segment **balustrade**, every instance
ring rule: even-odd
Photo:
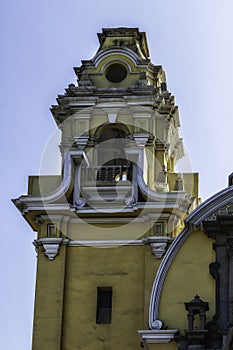
[[[90,166],[82,167],[81,172],[81,183],[93,182],[100,183],[106,182],[107,183],[116,183],[119,181],[123,181],[130,180],[131,174],[131,166],[123,165],[110,165],[106,166]]]

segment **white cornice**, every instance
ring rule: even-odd
[[[146,349],[149,349],[148,344],[166,344],[170,342],[174,339],[175,335],[178,331],[177,329],[172,329],[174,330],[138,330],[138,332],[144,345]]]
[[[140,246],[145,244],[142,239],[138,240],[75,240],[69,241],[68,247],[69,246],[81,246],[100,247],[112,247],[128,245],[133,246]]]

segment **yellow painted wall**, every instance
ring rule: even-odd
[[[173,341],[169,342],[171,343],[163,344],[149,344],[149,350],[177,350],[177,342]]]
[[[140,349],[140,340],[137,334],[137,329],[143,328],[144,292],[144,246],[137,247],[96,248],[88,247],[69,247],[67,258],[66,277],[65,296],[63,322],[63,336],[62,349],[66,350],[70,349],[97,350],[107,349],[112,350],[124,348],[125,349]],[[97,287],[113,287],[112,324],[96,324],[96,311]]]
[[[209,303],[210,310],[206,313],[207,318],[207,322],[211,320],[215,313],[215,282],[209,272],[209,264],[215,261],[215,255],[212,246],[213,240],[208,238],[202,231],[193,231],[179,251],[172,264],[169,270],[162,290],[162,294],[159,309],[159,319],[163,321],[165,327],[169,329],[177,329],[182,330],[187,329],[187,312],[185,309],[184,302],[188,302],[192,300],[197,293],[202,300]]]
[[[153,226],[153,222],[149,222],[143,223],[144,222],[139,222],[124,224],[120,225],[115,223],[117,219],[113,223],[105,224],[96,224],[98,225],[84,223],[86,222],[84,220],[82,224],[70,224],[69,229],[67,233],[68,237],[73,240],[131,240],[135,240],[140,238],[146,234]]]
[[[81,349],[86,350],[114,350],[118,349],[141,350],[141,340],[136,330],[148,328],[148,313],[151,289],[156,271],[161,261],[155,258],[149,245],[142,246],[125,246],[105,248],[62,246],[59,254],[53,261],[49,261],[44,255],[42,246],[39,250],[35,312],[33,350],[61,350]],[[97,287],[113,287],[112,324],[96,324]]]
[[[56,350],[60,349],[61,336],[62,316],[63,302],[64,282],[66,247],[62,246],[60,250],[59,258],[51,261],[44,255],[42,246],[39,249],[37,271],[36,294],[34,316],[34,324],[33,337],[32,350]]]
[[[117,350],[122,348],[130,350],[140,349],[140,339],[137,333],[138,329],[148,329],[148,314],[151,290],[155,275],[161,261],[154,256],[149,245],[140,246],[125,246],[106,248],[99,248],[80,246],[61,246],[59,254],[53,261],[49,261],[44,255],[42,246],[39,250],[34,329],[33,350],[40,350],[43,344],[43,350],[68,350],[73,349],[92,350]],[[187,320],[184,302],[188,302],[197,294],[205,301],[209,302],[210,310],[207,314],[207,321],[211,320],[215,312],[214,308],[215,300],[215,283],[209,272],[209,264],[215,260],[214,252],[212,248],[213,241],[206,236],[202,231],[194,231],[180,249],[170,268],[162,290],[159,317],[168,329],[177,329],[181,331],[187,328]],[[113,287],[112,324],[96,324],[97,287]],[[177,343],[173,341],[168,344],[149,344],[149,350],[162,349],[173,350],[177,349]]]

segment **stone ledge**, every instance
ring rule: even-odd
[[[174,339],[175,335],[178,331],[177,329],[172,329],[174,330],[138,330],[138,332],[144,345],[147,350],[148,348],[148,344],[166,344],[170,342]]]

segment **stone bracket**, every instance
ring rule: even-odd
[[[54,260],[55,258],[59,253],[60,246],[62,243],[63,239],[61,238],[40,238],[42,239],[35,240],[33,243],[37,251],[38,246],[43,246],[44,250],[44,254],[48,257],[49,260]]]
[[[134,133],[133,138],[139,148],[143,148],[145,147],[147,142],[149,138],[149,134],[135,134]]]
[[[157,257],[155,258],[161,259],[162,257],[165,253],[169,242],[172,242],[173,239],[171,237],[161,236],[151,236],[153,237],[148,237],[143,239],[143,242],[146,244],[150,244],[152,251],[152,253]]]
[[[74,136],[74,140],[76,144],[79,149],[84,150],[86,148],[89,138],[89,136],[85,135],[82,135],[78,136]]]
[[[166,344],[172,341],[177,333],[178,331],[177,329],[173,329],[171,330],[138,330],[138,332],[141,338],[142,342],[144,346],[147,350],[149,349],[148,345],[151,344]]]

